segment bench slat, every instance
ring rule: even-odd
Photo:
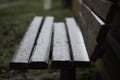
[[[69,37],[72,51],[73,59],[74,64],[75,62],[76,67],[88,66],[89,64],[89,59],[86,48],[84,42],[82,34],[79,28],[78,27],[78,26],[75,21],[74,18],[66,18],[66,21],[68,32]]]
[[[17,69],[22,68],[26,68],[28,65],[29,58],[33,49],[37,35],[40,28],[40,26],[42,22],[42,17],[35,17],[31,23],[26,33],[25,32],[25,36],[24,36],[22,41],[21,41],[20,45],[15,54],[13,57],[12,61],[10,63],[10,68],[15,68],[15,69],[19,68]],[[21,65],[23,66],[20,66]]]
[[[84,0],[84,2],[88,5],[89,5],[90,8],[98,15],[103,19],[106,21],[108,14],[109,16],[110,18],[113,14],[114,10],[113,12],[114,8],[113,10],[113,3],[109,1],[105,0]],[[111,13],[112,15],[110,15]],[[109,20],[110,20],[110,19],[109,18]]]
[[[89,25],[88,27],[84,17],[82,13],[80,11],[79,15],[80,15],[78,24],[79,24],[83,35],[86,46],[86,47],[88,51],[88,53],[89,57],[94,50],[94,47],[91,47],[92,44],[93,46],[97,44],[96,41],[95,42],[92,36],[92,34],[89,28]]]
[[[48,67],[48,62],[50,50],[51,40],[52,35],[53,25],[54,18],[52,17],[46,17],[45,21],[44,22],[40,33],[38,38],[37,43],[35,47],[34,52],[31,58],[30,63],[30,67],[34,69],[35,67],[35,69],[46,68]]]
[[[55,68],[63,68],[70,67],[70,65],[69,65],[71,61],[70,57],[70,53],[69,48],[68,39],[66,31],[65,24],[63,23],[55,23],[54,26],[54,37],[53,42],[54,40],[53,44],[53,48],[52,61],[52,67]]]

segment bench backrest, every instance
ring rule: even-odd
[[[119,77],[120,67],[120,34],[120,27],[119,29],[120,23],[120,1],[118,0],[83,0],[83,3],[79,3],[81,9],[77,11],[81,11],[80,12],[76,14],[78,14],[80,15],[77,19],[81,28],[87,48],[88,52],[92,59],[93,60],[95,60],[98,68],[103,76],[104,80],[116,80],[120,79]],[[99,21],[105,22],[104,23],[104,25],[101,25]],[[95,18],[95,17],[92,13],[96,14],[96,16],[100,19]],[[76,0],[77,2],[82,1],[80,0]],[[86,4],[87,8],[86,10],[85,6]],[[101,53],[103,54],[104,52],[104,55],[100,55]],[[100,29],[100,26],[104,26],[102,27]],[[98,59],[98,60],[96,61],[96,59]],[[98,58],[100,58],[99,60]],[[105,29],[102,29],[103,28]],[[99,37],[100,36],[102,37]]]
[[[103,20],[108,23],[109,21],[110,23],[113,17],[112,15],[115,13],[115,7],[114,3],[111,2],[106,0],[84,0],[84,1],[93,11],[94,12]]]
[[[80,16],[78,20],[79,22],[79,24],[81,28],[84,38],[88,52],[91,59],[91,60],[96,61],[96,59],[101,57],[102,55],[102,50],[103,52],[102,47],[102,46],[106,37],[109,27],[97,14],[93,12],[91,8],[85,3],[82,3],[81,6],[81,11],[79,13]]]

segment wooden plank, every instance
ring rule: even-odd
[[[51,39],[52,35],[53,25],[54,18],[52,17],[46,17],[45,21],[44,22],[40,33],[38,38],[37,43],[35,47],[34,52],[30,60],[30,68],[37,69],[43,68],[47,68],[48,66],[49,53],[50,53]]]
[[[76,67],[83,67],[84,65],[84,67],[89,65],[90,63],[90,62],[86,48],[84,42],[82,34],[79,28],[78,27],[78,26],[75,21],[74,18],[66,18],[66,21],[68,32],[69,37],[72,51],[73,59],[73,63],[74,63]]]
[[[85,43],[88,53],[89,56],[91,56],[93,51],[94,51],[95,45],[97,45],[96,39],[94,38],[90,29],[89,30],[89,26],[87,26],[87,24],[83,15],[81,11],[79,14],[80,16],[78,20],[78,24],[79,24],[84,38]],[[91,47],[92,46],[94,47]]]
[[[107,22],[110,22],[112,18],[113,13],[114,15],[114,9],[115,11],[113,3],[109,1],[105,0],[84,0],[84,1],[94,12],[104,20]],[[107,18],[108,18],[108,19],[107,20]]]
[[[103,44],[107,35],[108,29],[109,31],[109,26],[106,25],[93,11],[85,4],[84,4],[80,7],[82,7],[82,11],[80,13],[80,22],[79,22],[81,26],[80,26],[83,32],[83,34],[85,41],[87,49],[89,53],[90,58],[92,59],[93,54],[94,56],[93,52],[95,51],[96,54],[95,48],[99,47],[97,46],[98,44],[101,45]],[[95,53],[96,56],[93,57],[99,58],[98,57]]]
[[[94,40],[96,40],[97,37],[102,26],[106,24],[92,11],[87,5],[84,4],[80,7],[82,7],[82,11],[81,12],[85,22],[86,22],[87,26],[86,25],[86,29],[88,29],[92,35]],[[95,43],[94,42],[94,44],[95,44]]]
[[[53,42],[54,40],[53,44],[53,48],[52,61],[52,68],[66,68],[70,67],[71,58],[70,57],[70,52],[69,47],[67,34],[66,30],[65,25],[64,23],[54,23],[54,37]]]
[[[19,47],[16,52],[14,56],[13,57],[12,61],[10,63],[10,68],[13,69],[23,69],[29,66],[28,65],[29,58],[32,52],[36,39],[37,35],[39,32],[38,32],[41,26],[40,26],[42,22],[42,17],[38,17],[38,16],[34,18],[29,27],[22,40]]]
[[[88,32],[89,32],[89,29],[86,29],[87,28],[87,25],[85,20],[83,16],[81,11],[79,12],[79,16],[77,20],[78,21],[78,25],[80,25],[81,30],[83,34],[84,40],[86,44],[88,40],[87,39],[88,38]],[[87,41],[86,40],[87,40]],[[87,46],[87,45],[86,46]]]

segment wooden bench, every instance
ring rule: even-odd
[[[81,5],[81,12],[79,12],[80,17],[79,20],[79,24],[81,28],[85,41],[86,45],[89,55],[89,57],[90,57],[92,61],[96,61],[97,59],[102,57],[103,53],[103,45],[105,41],[109,28],[109,26],[101,19],[89,8],[87,4],[83,3]]]
[[[120,47],[120,34],[119,36],[120,31],[119,27],[120,15],[119,16],[120,10],[120,1],[118,0],[83,0],[85,1],[78,0],[74,0],[72,1],[73,7],[72,5],[75,14],[77,15],[76,19],[77,19],[79,26],[78,26],[73,18],[67,18],[65,21],[67,22],[54,23],[54,21],[53,17],[46,17],[44,21],[42,17],[36,17],[31,24],[22,41],[21,44],[13,58],[13,59],[10,64],[10,68],[13,69],[47,69],[49,65],[52,69],[61,69],[61,80],[74,80],[75,78],[75,68],[84,68],[89,67],[90,63],[90,61],[92,61],[96,62],[96,65],[103,76],[103,80],[117,80],[119,79],[119,75],[120,69],[119,70],[120,64],[120,57],[119,53]],[[35,26],[33,26],[36,25],[36,29]],[[87,54],[88,51],[88,56]]]
[[[93,61],[94,61],[102,76],[103,80],[116,80],[120,79],[119,77],[120,67],[120,31],[120,27],[119,29],[120,23],[120,1],[118,0],[83,0],[81,3],[81,0],[73,0],[74,3],[72,4],[73,8],[72,8],[74,13],[76,14],[76,18],[81,29],[85,43],[89,56],[92,62]]]
[[[115,14],[116,6],[115,4],[109,1],[105,0],[86,0],[82,1],[78,0],[74,0],[77,2],[74,2],[73,5],[73,10],[76,11],[75,14],[78,16],[76,17],[79,25],[80,25],[81,31],[82,31],[86,46],[86,47],[88,51],[89,56],[92,61],[96,61],[97,59],[102,57],[104,52],[104,47],[103,47],[109,30],[111,25],[109,24],[111,23],[113,19],[113,18],[112,14],[113,15]],[[74,4],[76,7],[76,4],[74,3],[76,3],[81,7],[76,10],[74,10],[75,9]],[[77,12],[77,15],[76,13]]]
[[[75,80],[75,68],[86,68],[90,66],[90,61],[87,52],[82,35],[81,31],[78,26],[74,18],[67,18],[65,19],[65,23],[63,22],[54,22],[54,18],[52,17],[46,17],[45,19],[42,17],[37,16],[37,17],[34,18],[20,44],[11,62],[10,63],[10,69],[18,69],[22,70],[27,69],[47,69],[49,65],[52,69],[61,69],[61,80]]]

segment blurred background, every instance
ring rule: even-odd
[[[50,70],[52,69],[44,70],[27,70],[23,71],[15,70],[9,70],[9,62],[11,61],[12,57],[16,50],[22,38],[28,27],[34,16],[54,16],[56,22],[64,21],[65,17],[74,17],[72,11],[65,6],[64,5],[64,0],[52,0],[51,5],[48,4],[47,6],[43,5],[45,4],[45,0],[0,0],[0,80],[59,80],[60,77],[59,70]],[[101,80],[98,72],[93,63],[92,66],[90,69],[76,69],[76,76],[77,80]]]

